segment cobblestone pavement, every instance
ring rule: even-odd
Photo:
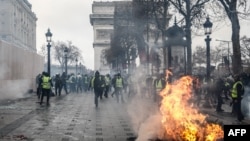
[[[133,114],[138,117],[138,122],[143,121],[143,115],[149,115],[151,110],[155,110],[149,108],[156,108],[151,106],[153,101],[151,99],[143,98],[139,99],[145,102],[141,103],[136,102],[135,106],[130,103],[130,108],[134,109],[134,111],[130,113],[127,111],[128,99],[126,99],[127,103],[117,103],[115,99],[111,97],[100,100],[99,107],[95,109],[94,100],[94,95],[90,93],[85,94],[73,94],[63,95],[59,97],[51,97],[51,106],[40,106],[37,102],[37,97],[34,95],[28,98],[7,102],[0,104],[0,141],[75,141],[125,141],[136,136],[134,123],[129,115]],[[235,124],[235,117],[230,114],[230,107],[224,103],[223,108],[226,112],[216,113],[214,108],[200,108],[201,112],[208,115],[208,119],[223,124]],[[250,124],[249,119],[240,124]],[[139,111],[143,108],[146,111]]]
[[[40,141],[120,141],[127,140],[127,138],[134,136],[134,134],[131,128],[129,118],[123,105],[110,98],[101,100],[99,108],[95,108],[93,94],[71,94],[58,97],[51,97],[51,106],[41,106],[37,103],[37,96],[32,96],[34,97],[6,105],[0,107],[0,112],[1,116],[0,125],[0,140],[3,141],[17,140]]]

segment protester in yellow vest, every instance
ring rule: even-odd
[[[165,88],[166,84],[166,80],[165,79],[164,74],[159,74],[156,79],[153,80],[154,95],[154,101],[158,103],[160,102],[160,98],[159,94],[161,90]]]
[[[232,111],[233,114],[237,114],[237,120],[240,122],[245,119],[244,118],[244,117],[241,111],[241,101],[244,94],[244,86],[242,82],[242,76],[240,75],[235,75],[234,80],[235,78],[235,83],[233,85],[231,93],[231,96],[233,100],[233,104]]]
[[[118,73],[115,79],[114,85],[115,85],[114,89],[115,87],[115,93],[118,104],[119,102],[120,97],[119,99],[120,96],[121,98],[121,102],[124,103],[123,92],[122,92],[124,84],[123,79],[124,78],[122,78],[120,73]]]
[[[47,72],[43,72],[43,77],[41,79],[41,83],[40,81],[42,88],[42,94],[41,98],[40,105],[42,105],[44,96],[47,96],[47,106],[51,105],[50,104],[49,101],[51,92],[51,88],[53,85],[52,81],[48,73]]]
[[[105,79],[105,90],[104,95],[107,99],[108,98],[108,94],[110,90],[111,80],[111,78],[109,74],[106,74]]]

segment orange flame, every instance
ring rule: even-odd
[[[190,141],[214,141],[218,139],[223,139],[224,133],[220,125],[214,124],[210,124],[206,122],[206,116],[198,112],[199,111],[192,106],[190,100],[192,96],[192,85],[193,79],[189,76],[184,76],[177,80],[172,83],[173,84],[167,83],[167,84],[164,90],[161,91],[160,94],[162,98],[160,109],[162,115],[162,119],[163,131],[160,135],[160,139],[174,140],[183,141],[181,140]],[[171,73],[167,72],[167,77]]]

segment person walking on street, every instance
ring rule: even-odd
[[[122,78],[120,73],[118,73],[115,79],[114,86],[115,84],[115,93],[118,104],[119,102],[120,97],[119,99],[120,96],[121,98],[121,102],[124,103],[123,92],[122,92],[124,85],[124,83],[123,78]]]
[[[94,96],[94,101],[96,108],[99,106],[98,103],[98,99],[101,95],[102,91],[103,93],[102,89],[101,84],[102,86],[101,77],[99,71],[97,71],[96,70],[95,75],[92,79],[90,83],[89,89],[92,87],[94,89],[94,93],[95,97]]]
[[[42,77],[44,73],[44,71],[41,75],[40,73],[36,78],[37,88],[37,93],[38,99],[40,99],[42,94],[42,86],[41,85]]]
[[[117,77],[117,74],[116,74],[112,77],[111,82],[111,89],[113,89],[113,92],[111,94],[112,98],[115,93],[115,81]]]
[[[72,73],[69,78],[70,88],[70,92],[75,93],[76,93],[76,77],[74,73]]]
[[[78,93],[82,93],[83,91],[83,81],[82,76],[79,72],[76,78],[76,92]]]
[[[83,82],[84,92],[87,92],[89,84],[89,79],[87,74],[86,73],[83,77]]]
[[[101,82],[101,91],[102,91],[100,95],[100,99],[104,98],[103,97],[103,95],[105,91],[106,86],[105,88],[106,85],[105,80],[105,76],[103,75],[100,76]]]
[[[224,88],[225,90],[224,86],[225,88],[224,82],[222,78],[220,78],[216,81],[215,86],[215,93],[217,97],[217,102],[216,111],[219,112],[223,112],[224,110],[222,108],[223,101],[222,96]]]
[[[231,96],[233,100],[233,105],[232,112],[237,114],[237,120],[240,122],[245,119],[244,118],[244,117],[241,111],[241,101],[244,94],[244,87],[242,81],[242,76],[240,75],[235,75],[234,80],[235,78],[235,83],[233,84],[232,93],[231,91]]]
[[[160,106],[161,99],[160,94],[159,96],[161,90],[162,90],[164,89],[166,85],[166,81],[164,75],[165,74],[158,74],[157,78],[153,81],[154,95],[154,102],[158,103]]]
[[[57,97],[57,95],[61,96],[61,93],[62,81],[59,74],[56,74],[55,79],[54,77],[55,85],[55,94]]]
[[[107,99],[108,98],[108,94],[110,90],[111,80],[111,78],[109,74],[106,74],[105,79],[105,90],[104,95]]]
[[[61,87],[59,92],[60,94],[63,88],[64,88],[65,93],[68,94],[67,87],[67,75],[64,71],[61,76],[61,83],[62,81]]]
[[[51,79],[48,73],[46,72],[45,71],[44,75],[41,80],[42,80],[41,82],[42,90],[42,94],[41,98],[40,105],[42,105],[44,96],[47,96],[47,106],[48,106],[50,105],[49,101],[51,92],[51,87],[53,87],[53,84]]]

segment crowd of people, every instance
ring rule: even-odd
[[[41,105],[43,104],[43,100],[44,96],[47,96],[47,105],[49,105],[49,99],[53,92],[55,96],[61,96],[63,89],[66,95],[70,93],[80,94],[92,92],[94,93],[94,103],[97,108],[99,105],[98,101],[104,99],[102,98],[114,97],[118,103],[124,103],[124,93],[129,98],[140,94],[141,98],[146,97],[153,98],[151,99],[159,105],[161,101],[161,98],[159,94],[161,90],[165,88],[167,82],[166,78],[164,74],[159,74],[155,76],[144,76],[138,77],[126,75],[121,75],[121,73],[117,73],[112,76],[109,74],[102,75],[98,70],[93,75],[83,74],[78,73],[76,76],[73,72],[67,76],[65,72],[61,74],[57,74],[51,78],[48,73],[44,72],[37,76],[37,94]],[[241,74],[228,76],[226,77],[220,77],[212,80],[209,84],[205,81],[206,85],[205,87],[204,83],[203,78],[199,76],[193,76],[193,92],[195,99],[196,97],[195,103],[199,106],[201,102],[202,96],[206,96],[203,98],[212,103],[216,104],[215,108],[217,112],[223,112],[222,105],[225,104],[224,100],[231,100],[232,114],[236,114],[238,122],[244,120],[244,117],[241,111],[241,101],[244,94],[244,87],[249,84],[250,76],[245,73]],[[52,92],[52,87],[55,90]]]
[[[202,82],[202,78],[198,77],[195,78],[199,81],[198,87],[194,87],[194,93],[197,98],[196,100],[198,107],[199,105],[201,100],[201,96],[203,95],[206,102],[205,102],[203,106],[208,107],[206,106],[211,106],[211,108],[215,108],[216,112],[224,112],[223,106],[221,105],[226,104],[230,104],[228,105],[232,107],[231,114],[235,116],[237,121],[240,122],[245,119],[242,113],[242,107],[241,105],[243,97],[245,93],[245,87],[249,86],[250,75],[246,73],[239,73],[241,74],[229,75],[212,79],[211,82],[207,83]]]

